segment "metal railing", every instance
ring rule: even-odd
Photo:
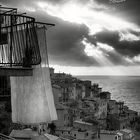
[[[30,67],[33,65],[37,65],[41,63],[41,57],[39,47],[37,31],[38,28],[44,27],[46,28],[54,26],[54,24],[48,23],[37,22],[36,23],[35,18],[27,16],[23,13],[20,14],[18,13],[16,8],[14,8],[2,7],[0,4],[0,68],[1,66],[8,67],[17,66],[26,67]]]
[[[23,66],[27,67],[32,65],[36,65],[41,63],[41,59],[38,42],[36,30],[35,25],[35,19],[32,17],[27,16],[20,14],[18,14],[16,9],[8,9],[1,7],[0,8],[0,66]]]

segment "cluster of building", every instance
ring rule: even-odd
[[[103,91],[99,84],[94,84],[90,81],[86,80],[86,81],[81,80],[72,76],[68,74],[62,73],[54,73],[54,69],[50,67],[50,74],[51,80],[54,99],[57,112],[58,120],[54,121],[53,122],[50,133],[57,136],[63,140],[134,140],[134,133],[130,130],[135,129],[136,121],[138,114],[136,111],[130,110],[126,105],[125,107],[124,102],[119,102],[111,99],[111,93],[107,91]],[[5,77],[1,77],[1,84],[0,91],[7,91],[1,93],[1,97],[0,108],[1,112],[0,119],[4,121],[0,122],[1,126],[5,125],[5,129],[1,128],[1,133],[6,132],[3,130],[8,130],[7,134],[11,129],[9,130],[11,122],[10,116],[11,112],[10,105],[10,82],[9,78]],[[6,112],[8,117],[3,120],[3,117]],[[44,130],[48,130],[48,126],[45,126]]]
[[[136,118],[138,117],[138,112],[131,110],[126,106],[125,107],[124,102],[119,102],[111,99],[111,93],[107,91],[103,91],[101,87],[100,88],[98,84],[94,84],[90,81],[86,81],[80,80],[68,74],[62,73],[54,73],[54,69],[50,67],[50,72],[53,91],[54,98],[58,117],[58,120],[52,122],[56,125],[55,131],[55,135],[57,135],[63,139],[91,140],[95,140],[100,138],[102,140],[134,140],[134,135],[131,129],[135,127]]]

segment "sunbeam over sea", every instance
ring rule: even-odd
[[[125,105],[126,105],[131,109],[139,112],[140,114],[140,76],[76,76],[80,79],[85,80],[89,80],[93,82],[91,83],[98,83],[101,88],[102,86],[102,90],[104,91],[108,91],[111,92],[111,98],[116,100],[119,101],[124,101]]]

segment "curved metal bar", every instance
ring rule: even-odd
[[[11,16],[12,15],[13,16],[17,16],[26,18],[33,19],[31,20],[35,21],[35,18],[33,17],[20,14],[12,14],[14,15],[10,14],[1,14],[0,12],[0,15]]]
[[[47,25],[51,26],[55,26],[55,24],[49,23],[39,22],[35,22],[35,24]]]
[[[16,14],[10,13],[12,14],[7,13],[9,14],[0,14],[1,17],[2,15],[0,26],[0,66],[6,66],[6,67],[10,65],[11,67],[14,66],[30,67],[33,65],[37,65],[41,63],[41,59],[38,42],[37,42],[35,26],[34,27],[35,19],[35,18],[29,16]]]

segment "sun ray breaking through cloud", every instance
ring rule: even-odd
[[[108,1],[96,0],[28,0],[28,3],[24,0],[19,1],[15,0],[11,1],[5,0],[1,0],[1,5],[3,6],[18,7],[20,13],[25,12],[25,11],[31,15],[35,16],[37,20],[42,20],[44,23],[49,21],[57,25],[56,26],[55,29],[50,31],[48,38],[48,49],[50,60],[50,64],[55,64],[60,65],[61,72],[68,72],[74,74],[78,73],[85,74],[97,74],[101,75],[103,74],[122,75],[129,74],[127,75],[140,74],[140,50],[139,46],[140,42],[140,33],[139,6],[139,1],[130,1],[122,4],[123,6],[117,4],[117,6],[114,4],[109,5]],[[58,68],[58,66],[55,67]]]
[[[104,49],[107,51],[111,51],[114,49],[110,46],[106,44],[99,43],[98,42],[96,47],[94,44],[92,44],[89,42],[88,41],[85,37],[82,41],[82,43],[84,46],[85,47],[84,50],[87,56],[92,57],[98,62],[98,64],[103,66],[104,64],[104,66],[109,65],[107,66],[111,66],[114,64],[107,58],[107,54],[106,54],[101,50]]]
[[[140,27],[132,23],[123,20],[123,17],[121,18],[116,17],[106,12],[109,8],[102,5],[97,4],[95,1],[90,1],[85,4],[84,5],[76,1],[75,2],[71,0],[60,5],[58,4],[53,5],[52,3],[48,2],[41,2],[41,1],[36,3],[39,8],[40,8],[48,14],[62,19],[66,21],[75,23],[79,24],[83,24],[87,26],[89,29],[89,35],[94,35],[99,32],[103,31],[105,29],[109,31],[117,31],[120,35],[120,41],[126,40],[127,41],[135,41],[140,40],[140,36],[135,35],[128,30],[131,30],[135,32],[140,33]],[[101,10],[96,10],[99,9]]]
[[[140,55],[136,56],[135,56],[131,58],[127,56],[124,56],[122,55],[118,52],[111,46],[110,45],[98,42],[95,44],[97,45],[95,45],[91,43],[85,38],[83,38],[82,43],[83,44],[85,48],[84,49],[85,54],[90,57],[91,57],[95,60],[96,60],[99,65],[104,66],[115,66],[115,65],[110,58],[110,55],[112,55],[117,58],[121,59],[122,63],[126,65],[130,65],[129,64],[133,65],[137,63],[140,63]]]

